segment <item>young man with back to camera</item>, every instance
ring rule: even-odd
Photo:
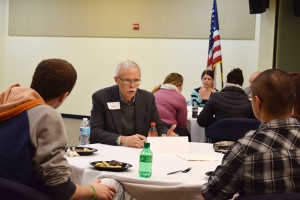
[[[60,106],[71,92],[75,84],[77,77],[76,71],[72,65],[66,61],[61,59],[48,59],[40,62],[35,70],[30,88],[24,88],[17,84],[13,85],[0,95],[0,177],[15,181],[36,189],[48,195],[54,199],[112,199],[115,195],[116,191],[115,187],[102,184],[101,180],[97,179],[92,183],[86,186],[74,184],[69,177],[71,173],[69,165],[64,155],[67,142],[67,136],[61,114],[54,110]],[[111,181],[122,195],[122,187],[112,179]]]
[[[240,196],[249,196],[270,193],[281,193],[300,192],[300,127],[296,119],[291,117],[292,113],[295,93],[294,85],[288,73],[278,70],[271,69],[263,72],[255,79],[251,86],[252,96],[252,105],[255,116],[261,121],[260,127],[254,132],[250,132],[231,146],[229,150],[224,156],[221,164],[215,169],[214,173],[209,179],[207,183],[202,186],[202,197],[199,199],[212,200],[218,200],[231,198],[234,194],[239,193]]]

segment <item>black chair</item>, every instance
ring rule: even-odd
[[[300,198],[300,193],[273,193],[269,194],[265,194],[257,195],[246,197],[240,197],[236,199],[238,200],[299,200]]]
[[[259,127],[260,123],[258,120],[249,118],[225,118],[217,121],[213,123],[209,126],[205,128],[205,133],[207,138],[211,140],[211,142],[226,141],[236,141],[244,136],[247,132],[251,130],[255,130]]]
[[[51,200],[51,198],[47,195],[35,189],[23,184],[4,178],[0,177],[0,191],[1,189],[0,195],[0,199],[6,200],[7,199],[13,199],[32,200]]]

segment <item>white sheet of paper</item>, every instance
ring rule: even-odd
[[[115,110],[120,109],[120,102],[107,102],[108,108],[111,110]]]
[[[180,153],[176,155],[180,156],[179,157],[185,160],[190,161],[216,161],[220,160],[219,158],[209,155],[204,154],[190,153]]]
[[[147,141],[150,142],[150,148],[153,153],[174,153],[189,152],[189,150],[188,137],[149,137],[148,136]]]

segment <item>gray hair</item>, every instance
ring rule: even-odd
[[[121,71],[122,71],[128,68],[138,68],[140,71],[140,68],[137,63],[131,60],[125,60],[127,61],[123,61],[118,64],[116,68],[116,76],[119,76]]]

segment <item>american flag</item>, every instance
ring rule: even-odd
[[[209,40],[209,46],[208,55],[207,68],[213,70],[215,70],[216,65],[222,62],[221,48],[219,31],[219,27],[218,16],[217,5],[216,0],[214,0],[213,3],[211,19],[211,24]]]

